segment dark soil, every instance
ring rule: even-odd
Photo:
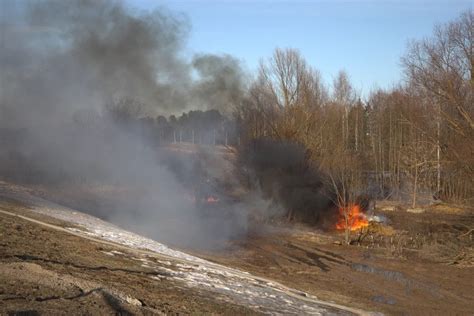
[[[18,218],[0,214],[0,315],[137,315],[168,314],[174,315],[183,314],[256,314],[252,310],[222,301],[213,293],[195,289],[190,289],[165,278],[160,280],[150,278],[151,271],[143,267],[131,256],[111,256],[107,254],[116,249],[112,246],[100,244],[65,233],[52,230]],[[131,298],[132,303],[128,303],[123,297]]]
[[[406,207],[398,206],[391,211],[379,209],[375,212],[389,220],[381,224],[371,224],[368,230],[352,233],[352,245],[342,245],[342,234],[338,232],[319,231],[315,228],[281,222],[275,227],[255,226],[256,233],[236,241],[226,250],[196,253],[198,256],[274,280],[291,287],[315,295],[320,299],[366,310],[395,315],[472,315],[474,311],[474,245],[473,241],[474,211],[468,208],[439,205],[426,208],[426,212],[419,214],[406,212]],[[112,256],[105,254],[115,248],[52,230],[12,217],[0,215],[0,315],[25,311],[47,315],[58,314],[137,314],[161,313],[168,314],[253,314],[253,310],[227,303],[215,295],[205,291],[186,288],[168,279],[154,280],[149,277],[148,271],[128,256]],[[74,206],[74,201],[82,201],[85,194],[74,190],[64,190],[68,192],[76,192],[77,196],[54,193],[61,198],[53,199],[61,203],[67,200]],[[123,303],[116,291],[141,301],[141,306]],[[17,212],[28,212],[8,201],[2,201],[0,208],[11,207]]]
[[[359,308],[394,315],[471,315],[474,311],[474,293],[472,289],[474,282],[474,243],[467,227],[474,227],[474,217],[472,211],[467,210],[454,213],[441,209],[430,209],[426,213],[418,214],[407,213],[403,210],[385,214],[390,220],[391,225],[379,225],[371,228],[372,242],[370,236],[359,243],[359,234],[353,234],[353,244],[347,246],[340,243],[343,237],[338,233],[318,232],[313,229],[297,227],[292,230],[284,229],[278,234],[256,237],[235,243],[234,247],[226,253],[213,253],[199,254],[210,260],[251,272],[272,279],[315,295],[321,299]]]

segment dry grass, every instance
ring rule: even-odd
[[[436,204],[431,206],[429,209],[430,211],[439,213],[458,214],[462,214],[470,211],[470,207],[458,205],[443,203],[439,203],[441,204]]]

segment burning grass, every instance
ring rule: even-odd
[[[338,220],[336,224],[336,230],[344,230],[348,227],[351,231],[355,231],[369,226],[369,222],[365,214],[361,210],[360,205],[352,203],[345,207],[341,207],[339,210],[339,216]]]

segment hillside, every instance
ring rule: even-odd
[[[406,311],[435,314],[455,311],[459,314],[468,314],[472,309],[473,254],[471,237],[465,227],[473,224],[473,211],[437,206],[421,214],[410,213],[381,203],[378,209],[379,216],[385,215],[391,223],[377,226],[373,222],[365,240],[359,239],[358,244],[346,246],[340,244],[341,236],[336,232],[325,232],[299,224],[277,223],[261,227],[261,233],[230,241],[226,249],[178,251],[158,242],[127,231],[97,218],[48,201],[35,195],[35,190],[2,182],[0,188],[0,223],[1,229],[0,260],[0,314],[18,315],[29,310],[29,315],[74,314],[98,314],[109,313],[147,315],[152,314],[367,314],[374,311],[397,315]]]
[[[252,314],[256,313],[313,314],[353,314],[364,314],[364,312],[333,303],[321,301],[306,293],[292,289],[273,281],[220,265],[169,248],[162,244],[126,231],[88,215],[65,208],[31,195],[17,186],[12,187],[3,183],[0,216],[2,234],[0,276],[2,280],[0,291],[0,312],[12,314],[28,311],[33,314],[59,314],[67,310],[67,314],[102,314],[106,312],[124,314],[197,314]]]

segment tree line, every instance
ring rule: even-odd
[[[409,199],[413,208],[421,200],[420,193],[424,192],[436,199],[466,203],[473,203],[474,193],[474,12],[468,9],[455,20],[444,25],[436,26],[431,37],[411,42],[402,58],[404,81],[392,89],[377,89],[363,101],[354,88],[346,72],[341,70],[329,88],[323,81],[319,72],[308,64],[299,51],[292,49],[276,49],[269,59],[261,62],[256,79],[251,85],[247,95],[236,108],[235,118],[239,125],[243,142],[264,138],[300,144],[306,148],[308,159],[312,166],[326,175],[326,182],[335,194],[335,203],[343,208],[362,194],[367,193],[380,198]]]
[[[431,37],[410,42],[406,52],[401,58],[404,80],[392,89],[377,89],[363,100],[351,83],[349,74],[341,70],[329,86],[325,83],[319,71],[310,65],[297,49],[276,49],[271,57],[261,62],[255,78],[250,84],[245,94],[225,107],[233,108],[232,115],[223,115],[218,110],[202,111],[191,111],[180,116],[145,117],[138,120],[141,132],[158,143],[191,142],[197,144],[246,145],[262,139],[297,144],[306,150],[306,163],[325,177],[326,186],[332,189],[335,204],[343,207],[353,202],[361,195],[410,201],[412,208],[427,198],[462,203],[473,203],[474,196],[474,12],[468,9],[452,22],[436,26]],[[114,119],[122,122],[131,117],[137,117],[133,100],[125,99],[112,104],[107,108]]]
[[[350,242],[348,224],[351,219],[351,205],[365,206],[370,199],[396,199],[415,207],[425,202],[435,200],[466,204],[474,204],[474,12],[470,8],[448,24],[436,26],[431,37],[412,41],[401,58],[403,81],[391,89],[377,89],[364,98],[357,92],[345,71],[340,71],[331,84],[325,83],[319,71],[308,63],[297,49],[276,49],[271,57],[262,61],[255,76],[242,93],[242,83],[236,84],[229,98],[208,97],[209,105],[231,110],[224,114],[216,110],[195,110],[176,115],[152,117],[141,112],[147,107],[134,98],[123,97],[107,103],[102,113],[84,109],[74,113],[72,123],[60,121],[62,136],[38,144],[36,136],[46,139],[52,134],[36,135],[34,128],[0,128],[0,174],[3,178],[26,183],[89,183],[93,181],[129,179],[125,165],[136,162],[137,153],[156,158],[155,148],[173,143],[234,146],[238,148],[237,166],[243,183],[275,202],[270,207],[283,207],[287,217],[309,223],[319,223],[334,214],[334,206],[340,209],[346,224],[346,242]],[[67,150],[73,143],[74,150]]]

